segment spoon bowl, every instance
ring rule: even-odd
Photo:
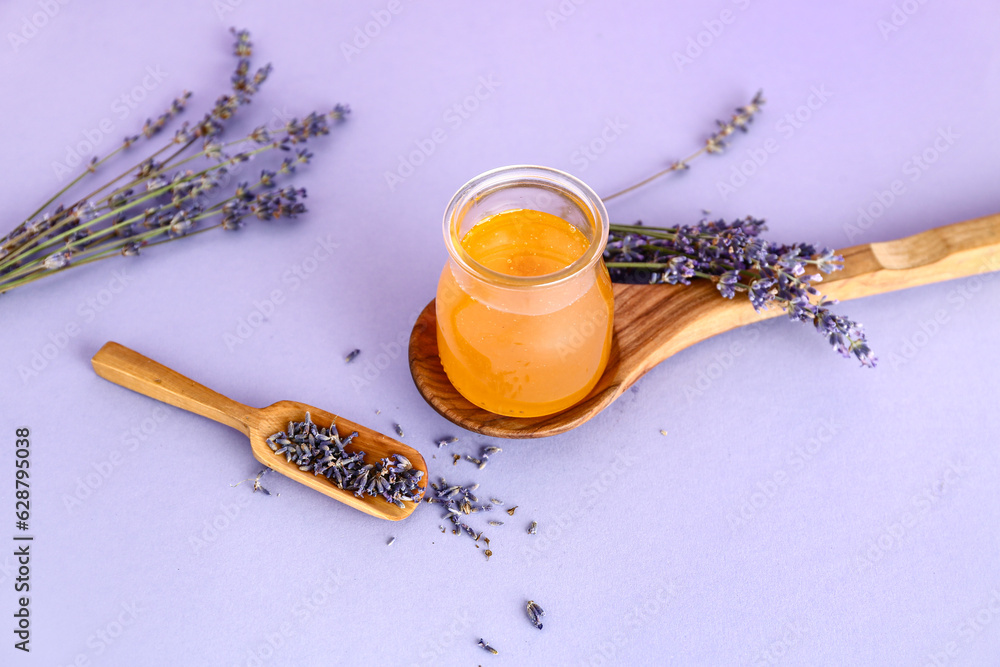
[[[421,454],[412,448],[373,430],[321,409],[294,401],[280,401],[262,409],[252,408],[215,392],[172,370],[118,343],[108,341],[92,359],[95,372],[103,378],[137,392],[237,429],[249,437],[253,455],[261,464],[311,488],[370,515],[389,520],[401,520],[410,515],[420,502],[403,501],[404,507],[399,507],[379,496],[356,496],[353,492],[339,488],[324,476],[301,470],[297,465],[274,453],[266,442],[268,437],[287,428],[290,421],[303,421],[307,411],[317,426],[328,427],[335,424],[342,437],[355,431],[359,434],[352,442],[352,450],[363,450],[369,463],[398,454],[406,457],[415,469],[424,472],[419,486],[425,490],[427,481],[427,466]]]
[[[581,425],[601,412],[653,367],[687,347],[729,330],[784,314],[776,307],[757,313],[746,298],[726,299],[720,296],[713,283],[703,281],[687,285],[654,285],[614,284],[615,309],[612,348],[607,367],[596,385],[584,399],[566,410],[547,416],[517,418],[491,413],[471,403],[456,390],[445,373],[438,356],[435,302],[431,302],[418,317],[410,337],[409,356],[411,374],[421,395],[440,414],[461,427],[489,436],[508,438],[540,438],[562,433]],[[829,298],[847,300],[992,271],[1000,270],[1000,213],[933,229],[895,241],[859,245],[843,250],[844,269],[824,277],[818,288]]]

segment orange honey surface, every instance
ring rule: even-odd
[[[593,388],[607,364],[611,342],[613,299],[610,279],[602,260],[596,266],[558,286],[503,288],[472,281],[467,276],[458,281],[450,262],[443,270],[437,291],[438,347],[443,367],[455,388],[474,404],[495,413],[513,416],[537,416],[555,413],[577,403]],[[481,220],[460,240],[463,248],[473,260],[494,271],[511,276],[544,276],[570,266],[586,252],[590,242],[575,226],[552,214],[517,208]]]

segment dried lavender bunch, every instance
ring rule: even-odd
[[[791,319],[811,323],[840,355],[856,358],[863,366],[874,367],[877,361],[868,345],[861,325],[845,317],[833,314],[827,307],[837,302],[825,298],[812,284],[821,280],[823,274],[842,269],[843,259],[831,250],[800,243],[789,245],[775,244],[759,237],[766,227],[762,220],[747,218],[729,223],[721,220],[674,227],[646,227],[642,225],[612,225],[604,257],[614,282],[687,284],[698,278],[713,281],[722,296],[732,299],[739,292],[745,292],[758,313],[775,303],[786,311]],[[809,267],[820,273],[806,272]]]
[[[729,137],[736,131],[746,132],[755,115],[760,112],[762,106],[766,101],[763,96],[763,91],[758,91],[749,104],[737,108],[729,121],[716,120],[717,127],[716,131],[706,139],[702,147],[685,158],[673,162],[666,168],[631,186],[602,198],[605,202],[637,189],[671,172],[683,171],[690,168],[690,162],[704,154],[721,153],[728,144]]]
[[[294,119],[273,130],[263,125],[239,140],[223,142],[221,138],[228,122],[242,106],[248,104],[272,71],[270,63],[251,73],[252,42],[248,31],[233,29],[237,62],[230,88],[196,124],[184,123],[165,145],[81,198],[47,211],[72,188],[95,177],[112,157],[133,150],[134,145],[157,136],[174,118],[185,110],[191,94],[185,90],[157,120],[147,120],[139,134],[127,136],[118,147],[103,157],[93,157],[84,171],[0,240],[0,293],[67,269],[119,255],[135,256],[144,248],[183,239],[216,228],[237,230],[252,216],[262,220],[295,217],[305,211],[306,190],[288,185],[278,188],[275,182],[310,161],[312,154],[301,146],[314,137],[329,134],[331,122],[342,119],[350,110],[339,104],[326,114],[311,113],[302,120]],[[274,149],[289,154],[273,170],[263,169],[256,181],[238,179],[247,162]]]
[[[310,413],[306,412],[304,422],[290,422],[286,430],[272,435],[266,441],[273,452],[298,466],[300,470],[311,471],[316,475],[323,475],[340,489],[351,491],[358,497],[369,496],[378,496],[402,508],[405,501],[418,502],[422,499],[424,491],[419,485],[424,471],[414,469],[410,461],[399,453],[373,464],[365,463],[365,451],[348,451],[347,447],[359,433],[355,432],[342,439],[334,424],[327,428],[318,426],[311,421]]]

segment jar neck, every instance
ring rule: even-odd
[[[537,166],[517,165],[497,169],[481,174],[464,185],[451,200],[444,215],[443,230],[453,272],[459,283],[474,280],[508,290],[535,290],[578,281],[573,278],[592,275],[595,265],[601,260],[608,235],[608,216],[603,203],[593,190],[573,176],[558,170]],[[517,208],[543,211],[561,218],[577,228],[588,239],[588,246],[581,256],[568,265],[554,272],[535,276],[515,276],[495,271],[475,260],[463,246],[462,239],[471,228],[490,215]]]

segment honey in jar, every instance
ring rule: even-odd
[[[601,258],[607,235],[607,216],[601,200],[587,186],[565,173],[539,167],[508,167],[486,173],[470,182],[453,198],[445,217],[445,236],[450,258],[441,274],[436,298],[437,336],[440,359],[450,381],[465,398],[488,411],[509,416],[539,416],[559,412],[579,402],[594,387],[607,365],[612,335],[613,299],[610,278]]]

